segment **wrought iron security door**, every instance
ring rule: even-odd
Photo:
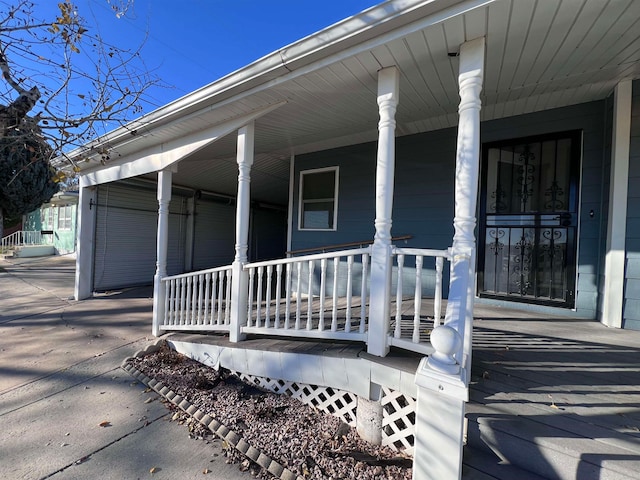
[[[575,270],[579,171],[581,133],[576,131],[484,145],[479,241],[479,292],[480,296],[567,307],[572,308],[575,303]]]

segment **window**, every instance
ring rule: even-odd
[[[299,230],[337,230],[337,204],[338,182],[338,167],[331,167],[329,168],[310,170],[300,172],[300,187]]]
[[[42,229],[49,229],[53,228],[54,214],[54,207],[45,207],[41,209],[41,225]]]
[[[64,205],[58,207],[58,230],[70,230],[72,227],[72,205]]]

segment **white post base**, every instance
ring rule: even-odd
[[[468,394],[464,379],[466,375],[463,369],[458,377],[433,371],[427,364],[427,359],[423,357],[416,374],[416,382],[418,389],[416,412],[413,475],[413,480],[460,480],[462,475],[462,457],[464,436],[465,406]]]

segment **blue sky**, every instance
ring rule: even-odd
[[[148,92],[149,105],[145,106],[146,113],[209,83],[280,48],[380,2],[379,0],[326,0],[313,2],[306,0],[181,0],[136,0],[123,17],[117,19],[108,2],[122,2],[122,0],[75,0],[79,13],[92,25],[97,25],[101,35],[122,48],[135,47],[147,37],[142,53],[146,66],[160,76],[168,88],[157,87]],[[41,0],[42,8],[55,8],[56,1]]]

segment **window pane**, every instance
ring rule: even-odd
[[[314,202],[312,203],[304,203],[303,205],[302,228],[315,229],[329,229],[333,228],[333,219],[334,215],[333,208],[333,202]]]
[[[330,199],[334,198],[335,188],[335,171],[328,171],[326,172],[322,172],[303,175],[303,200],[320,199]]]

